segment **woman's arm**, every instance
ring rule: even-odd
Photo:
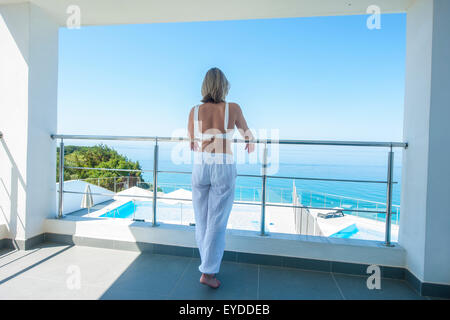
[[[191,150],[196,151],[198,150],[198,146],[197,142],[193,140],[195,136],[194,131],[194,108],[192,108],[189,115],[188,122],[188,135],[190,140],[190,146]]]
[[[236,126],[238,129],[242,137],[246,140],[254,140],[253,134],[252,133],[248,127],[246,120],[243,114],[242,110],[238,104],[235,104],[237,108],[236,117]],[[246,147],[245,148],[248,152],[249,153],[253,152],[255,147],[253,143],[249,142],[251,143],[246,143]]]

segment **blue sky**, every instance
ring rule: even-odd
[[[307,139],[365,140],[402,140],[406,16],[402,14],[381,15],[381,30],[369,30],[366,26],[367,16],[326,17],[258,20],[85,27],[78,30],[61,28],[59,50],[58,133],[134,135],[171,135],[173,130],[185,128],[189,109],[201,100],[200,89],[204,74],[211,67],[220,67],[232,83],[228,101],[239,102],[251,128],[258,129],[280,129],[280,138]]]

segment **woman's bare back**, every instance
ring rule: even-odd
[[[246,139],[253,139],[241,109],[239,105],[235,103],[228,103],[229,109],[227,128],[224,128],[225,116],[225,101],[220,103],[205,103],[199,106],[198,111],[198,115],[199,125],[198,129],[201,133],[212,134],[224,134],[237,127],[241,134]],[[212,137],[211,139],[202,141],[201,151],[215,153],[227,153],[231,154],[231,141],[225,139]],[[194,137],[194,108],[192,108],[189,117],[188,131],[191,138]],[[191,149],[196,150],[196,145],[191,143]]]

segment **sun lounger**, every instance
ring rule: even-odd
[[[334,207],[334,208],[327,210],[325,210],[322,212],[317,213],[317,217],[323,218],[325,219],[339,217],[343,217],[344,215],[343,210],[345,209],[338,207]]]

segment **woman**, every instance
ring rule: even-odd
[[[234,200],[236,169],[231,150],[231,139],[236,126],[245,140],[254,140],[239,105],[235,103],[229,103],[225,101],[229,88],[229,84],[223,72],[217,68],[212,68],[206,73],[201,90],[203,103],[192,108],[189,117],[188,130],[191,141],[191,148],[194,152],[194,163],[192,173],[192,195],[196,226],[196,231],[195,235],[200,254],[201,262],[199,269],[201,273],[200,283],[216,288],[220,287],[220,281],[214,276],[219,270],[225,246],[225,231]],[[254,144],[248,142],[245,148],[249,153],[254,151]],[[200,140],[200,145],[196,142]]]

